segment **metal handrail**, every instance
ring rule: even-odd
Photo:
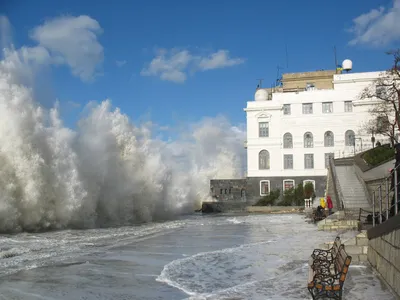
[[[329,164],[333,182],[334,182],[333,186],[335,194],[337,201],[340,205],[341,209],[344,209],[343,194],[342,194],[339,181],[337,177],[334,161],[334,159],[332,156],[329,160]]]
[[[395,216],[400,213],[399,208],[400,204],[399,189],[399,176],[400,164],[392,168],[390,175],[384,178],[377,188],[373,191],[372,196],[372,223],[374,228],[378,224],[383,223],[391,217]],[[393,188],[389,188],[389,184],[393,181]],[[393,191],[393,196],[390,202],[390,195]],[[378,205],[378,212],[377,210]]]

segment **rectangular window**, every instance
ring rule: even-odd
[[[303,183],[303,187],[308,183],[312,183],[314,188],[314,192],[315,190],[315,180],[304,180]]]
[[[334,158],[334,153],[325,153],[325,168],[328,168],[329,166],[329,162],[331,158]]]
[[[259,137],[269,137],[269,123],[267,122],[259,122]]]
[[[333,103],[331,102],[323,102],[322,105],[322,113],[333,113]]]
[[[283,107],[283,114],[286,115],[291,115],[291,105],[289,104],[284,104]]]
[[[304,154],[304,168],[307,169],[313,169],[314,167],[314,155],[312,154]]]
[[[269,195],[270,191],[270,181],[268,180],[264,180],[260,181],[260,196],[265,196]]]
[[[353,110],[353,105],[352,101],[345,101],[344,104],[344,111],[347,112],[352,112]]]
[[[302,105],[302,110],[303,114],[313,114],[313,104],[311,103],[305,103],[303,104]]]
[[[284,169],[293,169],[293,155],[291,154],[285,154],[284,157]]]
[[[290,179],[286,179],[288,180],[284,180],[283,183],[283,189],[284,191],[292,189],[294,189],[295,183],[295,181]]]

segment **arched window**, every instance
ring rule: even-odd
[[[263,150],[259,152],[259,169],[261,170],[270,169],[270,156],[268,151],[267,150]]]
[[[355,134],[353,130],[347,130],[345,133],[345,145],[348,146],[354,146],[355,144]]]
[[[306,132],[304,135],[304,148],[313,148],[313,136],[311,132]]]
[[[284,134],[283,139],[283,148],[293,148],[293,138],[291,133],[288,132]]]
[[[324,135],[324,147],[333,147],[334,145],[334,136],[333,132],[329,131],[326,131]]]

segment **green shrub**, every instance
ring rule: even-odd
[[[304,205],[304,195],[303,184],[299,183],[296,188],[292,188],[285,191],[284,190],[283,196],[281,200],[278,204],[280,206],[300,206]]]
[[[304,205],[304,188],[302,183],[299,183],[296,188],[294,198],[295,196],[294,203],[295,201],[295,205],[300,206]]]
[[[270,194],[259,199],[255,205],[256,206],[263,206],[274,205],[276,200],[280,197],[280,190],[279,189],[273,190],[269,193]]]
[[[285,190],[283,194],[283,199],[277,204],[280,206],[292,206],[295,200],[295,190],[294,188],[290,188],[292,189]]]
[[[304,198],[307,199],[308,199],[314,196],[314,186],[312,182],[307,182],[304,186]]]
[[[370,150],[364,153],[362,157],[369,165],[374,166],[375,166],[392,158],[394,158],[395,154],[395,152],[393,148],[385,147],[386,146],[381,146]]]

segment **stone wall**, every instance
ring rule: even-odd
[[[310,176],[308,177],[289,177],[291,178],[283,177],[250,177],[243,179],[218,179],[210,180],[210,195],[218,201],[245,202],[249,203],[251,205],[257,202],[261,198],[260,193],[260,180],[270,180],[270,190],[280,189],[282,196],[283,186],[283,181],[291,179],[295,181],[295,188],[299,183],[303,183],[304,180],[315,180],[315,192],[317,197],[323,197],[326,186],[326,176]]]
[[[280,189],[282,196],[283,186],[283,181],[286,180],[291,179],[295,181],[295,188],[299,183],[303,183],[304,180],[315,180],[315,193],[317,197],[323,197],[325,192],[326,184],[326,176],[310,176],[306,177],[289,177],[291,178],[285,177],[248,177],[247,182],[246,193],[248,201],[255,203],[261,198],[260,193],[260,180],[270,180],[270,190]]]
[[[216,179],[210,181],[210,195],[214,198],[219,201],[227,201],[242,202],[246,202],[246,195],[247,179]]]
[[[381,236],[369,240],[368,259],[372,266],[380,273],[383,278],[387,283],[394,291],[400,298],[400,227],[391,232]]]
[[[246,208],[249,204],[245,202],[223,201],[219,201],[217,202],[203,202],[202,205],[202,212],[205,213],[225,213],[242,212],[246,212]]]

